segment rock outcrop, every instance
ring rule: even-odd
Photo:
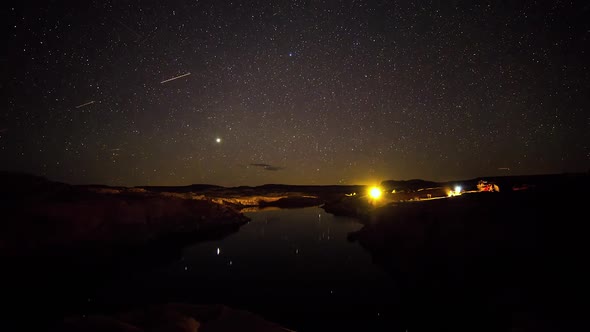
[[[535,191],[526,192],[486,193],[467,195],[446,199],[392,205],[372,210],[362,229],[349,235],[349,240],[357,243],[370,252],[374,262],[390,274],[400,289],[399,297],[391,301],[391,307],[400,312],[410,330],[462,330],[496,331],[503,330],[546,331],[575,329],[586,317],[577,304],[583,300],[578,291],[587,282],[580,265],[589,250],[584,231],[585,219],[574,216],[585,214],[585,199],[580,196],[557,195],[540,187]],[[573,188],[565,180],[556,193],[570,193]],[[580,178],[581,183],[587,184],[587,179]]]
[[[230,308],[222,305],[194,305],[173,303],[173,304],[157,305],[111,316],[97,315],[82,317],[69,318],[65,320],[61,330],[69,332],[88,331],[130,332],[153,331],[190,332],[226,332],[230,331],[253,332],[288,332],[291,331],[249,312]]]
[[[43,178],[19,175],[4,180],[0,193],[2,200],[3,221],[0,225],[0,247],[4,254],[11,252],[28,252],[50,247],[65,247],[119,245],[141,245],[159,238],[176,234],[207,232],[230,225],[241,225],[249,221],[246,217],[229,206],[219,204],[207,199],[191,199],[140,190],[121,188],[104,188],[72,186],[48,181]]]

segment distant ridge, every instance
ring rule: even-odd
[[[185,186],[137,186],[133,188],[145,189],[149,191],[158,192],[196,192],[212,190],[226,188],[221,186],[216,185],[204,184],[193,184]]]
[[[250,191],[254,190],[271,191],[294,191],[303,192],[322,191],[326,192],[355,191],[367,186],[350,184],[344,185],[300,185],[278,184],[267,184],[256,186],[241,186],[227,187],[209,184],[195,184],[180,186],[137,186],[131,187],[94,184],[71,185],[62,182],[49,180],[45,177],[24,172],[6,171],[0,171],[0,192],[12,193],[35,190],[46,190],[50,187],[63,189],[67,187],[90,188],[103,188],[118,189],[135,188],[155,192],[176,192],[181,193],[194,192],[192,193],[230,190],[235,191]],[[438,182],[420,179],[398,180],[386,180],[381,182],[380,186],[386,190],[416,190],[428,188],[445,187],[460,185],[466,188],[475,187],[480,179],[496,183],[502,188],[510,188],[515,185],[527,184],[532,185],[551,186],[564,181],[580,181],[587,183],[590,173],[569,173],[547,174],[490,176],[484,176],[468,179]]]
[[[418,179],[412,179],[410,180],[389,180],[381,182],[381,188],[388,190],[416,190],[426,188],[430,188],[443,186],[443,183],[441,183],[430,181]]]

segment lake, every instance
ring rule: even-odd
[[[389,303],[395,295],[395,282],[372,262],[371,256],[358,244],[347,240],[348,234],[359,229],[363,226],[353,219],[333,216],[314,206],[313,208],[273,210],[246,213],[252,220],[237,232],[221,240],[199,243],[185,248],[180,259],[146,273],[126,273],[110,282],[89,298],[89,302],[106,304],[116,298],[128,303],[163,302],[175,301],[204,304],[223,304],[235,308],[248,310],[291,329],[305,331],[329,328],[353,329],[362,328],[370,330],[390,329],[395,315]]]

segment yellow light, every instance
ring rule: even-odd
[[[371,187],[369,191],[369,196],[374,199],[379,199],[381,197],[382,193],[381,189],[377,187]]]

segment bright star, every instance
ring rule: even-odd
[[[217,137],[219,138],[216,138],[216,143],[221,143],[221,138]]]

